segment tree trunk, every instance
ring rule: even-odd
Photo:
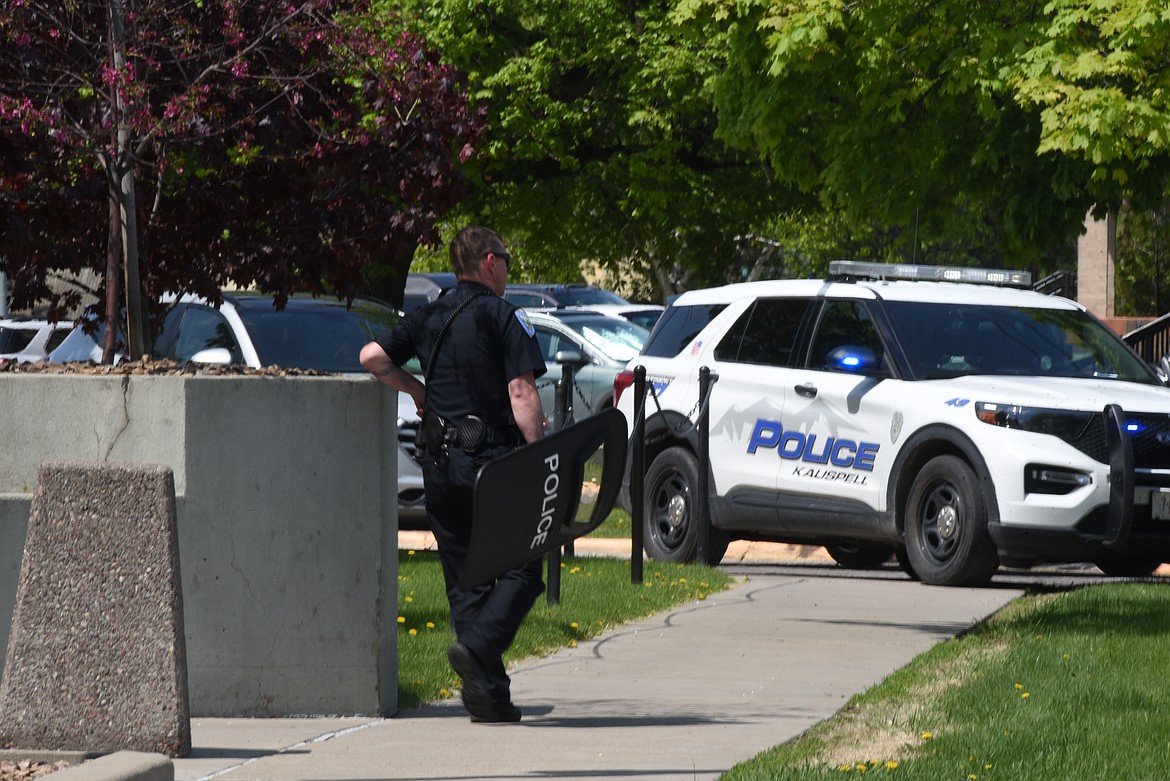
[[[105,280],[105,300],[104,315],[105,329],[103,345],[102,364],[113,364],[117,343],[119,316],[119,295],[118,276],[121,247],[121,223],[119,199],[115,182],[111,176],[109,199],[109,215]]]
[[[126,334],[130,361],[143,357],[146,340],[144,336],[144,323],[137,249],[136,202],[134,180],[136,165],[131,148],[130,130],[124,121],[125,105],[115,79],[115,125],[117,129],[117,146],[111,174],[119,189],[118,198],[120,209],[121,237],[126,300]],[[110,0],[111,57],[115,73],[121,73],[125,65],[123,50],[125,35],[123,4],[126,0]]]

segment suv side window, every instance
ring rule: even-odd
[[[673,357],[681,353],[712,319],[726,308],[726,304],[680,306],[674,305],[667,307],[642,350],[643,355],[658,357]]]
[[[716,348],[714,355],[715,360],[782,367],[788,367],[794,365],[794,345],[809,305],[807,299],[781,298],[759,300],[745,311]]]
[[[864,304],[856,301],[830,300],[825,303],[810,350],[807,361],[808,368],[826,371],[838,370],[842,368],[835,361],[834,354],[839,348],[846,347],[852,352],[856,348],[863,348],[871,351],[875,362],[874,366],[885,370],[889,368],[882,342]]]
[[[234,359],[239,360],[240,351],[227,320],[215,309],[194,305],[188,307],[182,319],[179,332],[170,357],[183,361],[188,360],[199,351],[212,348],[222,347],[231,351]]]

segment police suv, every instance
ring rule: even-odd
[[[1145,575],[1170,559],[1170,387],[1119,338],[1076,302],[1030,291],[1030,275],[1022,272],[846,262],[831,263],[829,279],[750,282],[684,293],[668,308],[642,352],[617,379],[618,407],[631,422],[644,413],[646,436],[644,486],[645,549],[655,559],[694,560],[701,498],[697,496],[699,436],[694,424],[704,409],[709,423],[708,561],[717,563],[733,538],[823,545],[846,566],[877,566],[895,556],[905,571],[931,584],[964,585],[986,582],[1000,565],[1026,567],[1045,562],[1092,562],[1111,575]],[[629,388],[639,365],[647,371],[644,406]],[[700,398],[701,368],[710,369],[709,393]]]

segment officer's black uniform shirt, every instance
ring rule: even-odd
[[[546,364],[525,312],[495,294],[479,282],[461,281],[456,288],[429,305],[412,310],[396,327],[378,336],[376,340],[394,364],[400,366],[417,355],[425,373],[437,336],[454,309],[470,295],[482,292],[455,317],[435,357],[435,365],[429,373],[425,412],[453,422],[469,414],[480,416],[488,426],[503,427],[513,423],[508,385],[511,380],[530,372],[538,377],[546,372]]]

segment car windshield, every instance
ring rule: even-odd
[[[621,318],[598,317],[596,318],[578,318],[562,321],[590,345],[612,360],[622,362],[628,361],[637,356],[650,332]]]
[[[334,372],[365,372],[358,360],[360,349],[378,334],[396,324],[400,316],[393,309],[367,301],[356,301],[348,311],[344,303],[326,299],[290,299],[285,309],[280,312],[274,309],[270,300],[253,299],[242,303],[238,310],[263,365]]]
[[[1160,385],[1154,372],[1115,335],[1085,312],[1078,310],[887,301],[885,309],[917,377],[931,379],[967,374],[1098,378]]]

